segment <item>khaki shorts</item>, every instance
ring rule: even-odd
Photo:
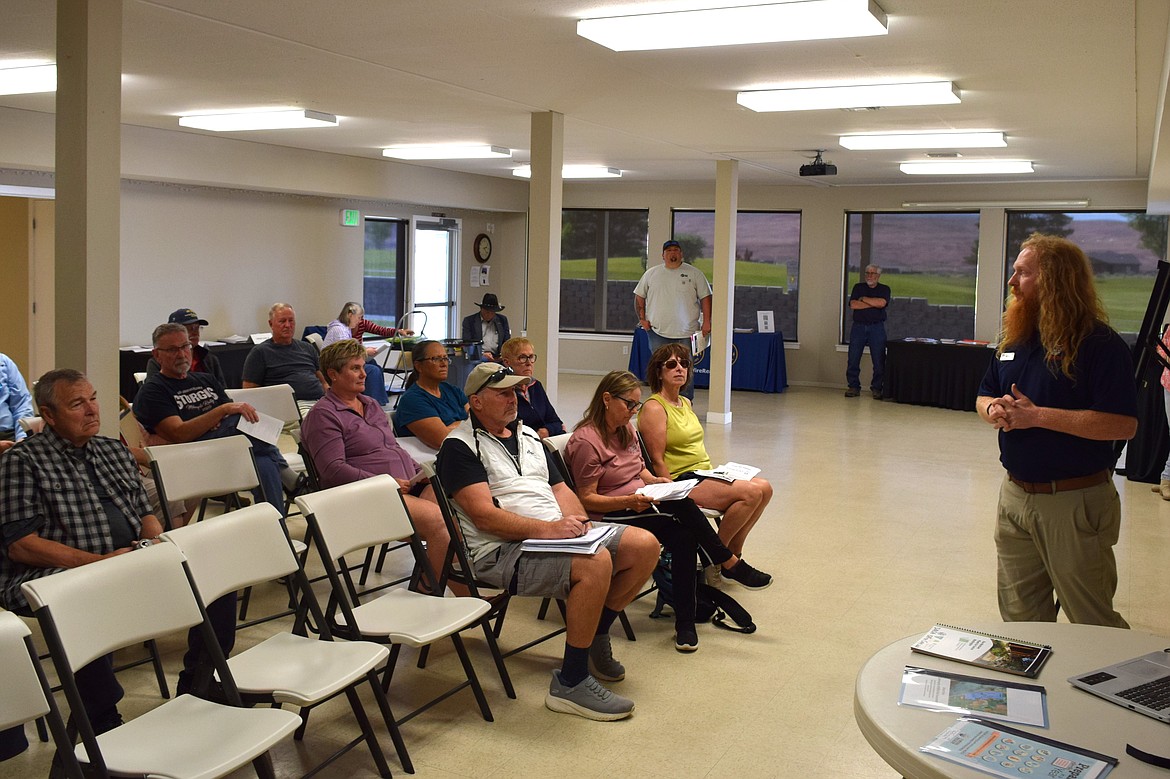
[[[572,554],[566,553],[532,552],[521,551],[522,542],[506,542],[474,564],[476,579],[490,586],[518,596],[534,596],[564,599],[569,595]],[[621,537],[625,529],[624,525],[616,525],[617,530],[603,546],[616,558]]]

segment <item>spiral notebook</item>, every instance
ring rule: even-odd
[[[1052,651],[1050,646],[943,624],[936,624],[911,647],[912,651],[965,663],[983,668],[1032,678],[1036,677]]]

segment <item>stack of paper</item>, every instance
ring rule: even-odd
[[[636,494],[648,496],[652,501],[659,501],[680,500],[686,497],[689,493],[698,483],[698,479],[688,479],[675,482],[648,484],[636,490]]]
[[[730,482],[737,480],[749,480],[759,473],[760,469],[752,466],[731,462],[710,470],[697,470],[693,473],[710,478],[715,478]]]
[[[553,539],[527,539],[522,544],[523,551],[538,552],[552,552],[582,554],[594,554],[610,537],[616,531],[616,527],[612,525],[595,525],[583,535],[575,538]]]

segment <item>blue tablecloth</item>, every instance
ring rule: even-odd
[[[786,367],[782,332],[769,333],[733,333],[731,384],[732,390],[751,390],[772,393],[781,393],[787,388]],[[650,356],[649,344],[645,331],[637,329],[631,347],[628,370],[644,381]],[[710,384],[710,349],[707,349],[694,368],[695,386],[705,388]]]

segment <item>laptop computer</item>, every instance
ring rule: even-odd
[[[1073,686],[1093,694],[1124,707],[1170,724],[1170,648],[1123,661],[1088,673],[1080,674],[1067,679]]]

